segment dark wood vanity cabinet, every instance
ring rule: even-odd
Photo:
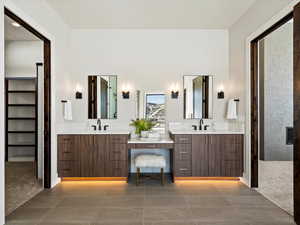
[[[174,177],[188,177],[190,176],[195,177],[241,177],[243,173],[243,135],[229,134],[211,134],[207,135],[203,134],[199,135],[172,135],[175,142],[174,161]]]
[[[127,146],[128,135],[58,135],[58,173],[59,177],[128,177]]]

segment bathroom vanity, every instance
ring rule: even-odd
[[[202,177],[241,177],[243,173],[243,134],[240,132],[233,132],[225,131],[221,132],[211,131],[199,132],[191,131],[170,131],[170,135],[171,139],[165,140],[155,140],[143,141],[136,139],[130,139],[129,132],[103,132],[82,134],[62,134],[58,135],[58,175],[63,178],[70,177],[76,177],[119,178],[125,180],[128,178],[130,169],[129,161],[131,149],[170,149],[171,167],[172,173],[174,180],[187,178],[187,177],[196,179]]]
[[[58,173],[59,177],[128,177],[128,162],[127,145],[129,134],[128,132],[107,133],[103,132],[100,134],[68,134],[58,135]]]
[[[175,131],[170,132],[172,139],[175,141],[173,163],[174,167],[174,178],[189,177],[242,177],[243,173],[243,136],[242,132],[219,131],[221,132],[213,131],[193,132]]]

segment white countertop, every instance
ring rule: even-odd
[[[244,134],[244,131],[240,130],[210,130],[204,131],[184,130],[169,130],[171,134],[175,135],[178,134],[186,135],[195,134]]]
[[[129,135],[130,133],[130,131],[122,130],[111,130],[103,131],[83,130],[78,130],[74,129],[76,130],[69,130],[57,132],[58,135],[101,135],[120,134]]]
[[[131,144],[166,144],[171,143],[171,144],[175,142],[171,139],[167,137],[163,138],[132,138],[128,140],[128,143]]]

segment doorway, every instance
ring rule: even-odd
[[[13,195],[13,199],[6,199],[8,213],[28,200],[42,189],[51,187],[51,142],[51,82],[51,41],[44,36],[15,14],[8,9],[4,7],[5,17],[5,52],[6,62],[5,66],[6,106],[6,158],[6,184],[10,186],[5,190],[12,192],[11,195],[6,194],[6,198]],[[17,187],[12,186],[19,185],[21,191],[18,197],[14,197],[17,193]]]
[[[297,224],[300,224],[300,178],[299,173],[300,169],[300,165],[299,161],[300,157],[300,119],[299,121],[300,109],[299,105],[300,99],[300,75],[299,58],[300,47],[299,43],[300,37],[300,4],[295,6],[293,11],[256,38],[251,43],[251,187],[259,188],[261,184],[260,177],[261,168],[260,167],[260,161],[264,160],[266,164],[271,163],[275,159],[279,163],[291,162],[291,166],[284,168],[279,172],[283,174],[290,170],[288,174],[291,178],[291,184],[286,185],[283,180],[273,180],[275,187],[279,182],[282,185],[289,186],[292,191],[292,207],[294,218]],[[284,58],[280,58],[277,64],[286,65],[289,64],[292,75],[291,79],[283,76],[280,77],[281,85],[276,87],[280,89],[276,94],[271,95],[279,100],[284,94],[289,97],[279,105],[272,111],[281,112],[282,119],[277,122],[276,126],[283,123],[286,124],[279,129],[275,128],[268,131],[269,135],[261,135],[261,133],[265,134],[267,129],[264,121],[270,118],[264,118],[266,115],[262,106],[266,107],[265,100],[259,92],[263,92],[261,83],[266,80],[261,80],[260,74],[262,73],[260,64],[265,64],[260,59],[264,46],[263,41],[271,35],[291,25],[293,30],[290,35],[290,39],[293,38],[290,47],[292,50],[292,54],[289,54],[290,60],[284,64]],[[272,147],[268,149],[268,145],[261,146],[272,136],[278,138],[269,144]],[[279,141],[284,142],[284,145],[277,149],[273,145]],[[290,87],[285,89],[285,92],[281,90],[287,83]],[[277,174],[274,170],[270,174]],[[285,191],[278,188],[278,191]],[[286,42],[276,42],[281,44]],[[276,69],[278,65],[273,65]],[[282,112],[288,108],[287,112]],[[277,50],[276,46],[273,50]],[[286,198],[290,195],[286,194]]]

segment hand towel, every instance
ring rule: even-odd
[[[70,100],[67,100],[65,104],[64,102],[64,119],[67,120],[72,120],[72,105]]]
[[[227,114],[227,119],[233,119],[231,120],[237,119],[237,103],[234,99],[230,99],[228,103]]]

